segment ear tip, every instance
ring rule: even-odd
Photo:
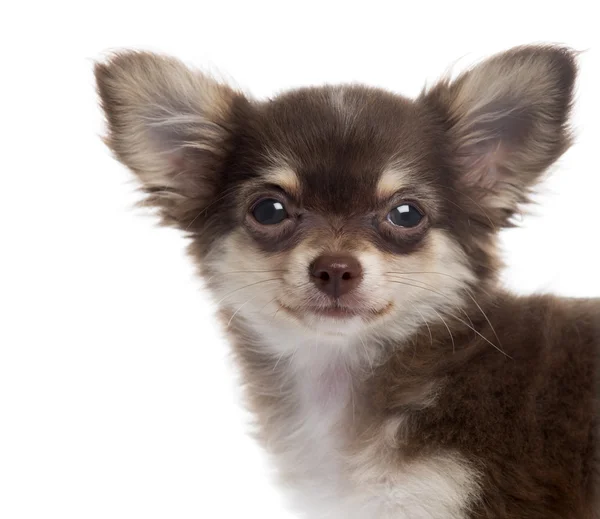
[[[100,60],[96,63],[115,64],[130,62],[135,60],[154,59],[161,58],[161,55],[157,53],[145,50],[125,48],[120,48],[118,49],[105,51],[103,59]]]
[[[580,53],[571,47],[563,45],[547,45],[547,51],[552,60],[557,66],[570,72],[573,77],[576,75],[578,66],[577,59]]]
[[[109,51],[101,58],[96,61],[94,65],[94,70],[96,75],[102,74],[106,74],[109,70],[113,70],[123,68],[124,62],[131,60],[132,56],[137,54],[137,51],[129,50],[119,50],[115,51]]]
[[[529,61],[531,63],[535,62],[544,63],[550,70],[558,72],[565,85],[572,84],[576,78],[578,66],[577,57],[582,53],[564,44],[548,44],[534,44],[517,47],[508,52],[510,57]]]
[[[109,54],[102,59],[95,62],[94,65],[94,74],[97,85],[100,91],[107,86],[109,82],[117,77],[119,73],[128,68],[127,65],[131,60],[134,51],[116,51]]]
[[[112,79],[119,79],[130,76],[148,75],[165,65],[169,65],[173,66],[178,61],[173,58],[148,51],[138,50],[127,49],[108,52],[103,59],[96,61],[94,65],[94,73],[97,81],[106,81]]]
[[[566,95],[567,103],[571,104],[574,92],[578,71],[578,57],[580,53],[569,47],[565,46],[556,46],[552,48],[552,69],[557,73],[559,87]]]
[[[109,62],[103,61],[96,61],[94,64],[94,75],[96,82],[99,87],[104,84],[106,80],[110,74],[110,66]]]
[[[527,44],[516,46],[506,52],[515,55],[544,56],[548,57],[553,56],[560,56],[573,61],[578,53],[579,52],[567,45],[556,43],[538,43],[536,44]]]

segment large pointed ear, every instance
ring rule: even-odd
[[[576,73],[575,54],[568,49],[554,46],[526,46],[514,49],[491,58],[459,76],[455,81],[444,80],[422,95],[422,101],[434,105],[445,121],[451,151],[458,172],[457,189],[468,192],[495,221],[496,225],[508,225],[519,203],[527,201],[532,187],[548,167],[558,159],[570,145],[568,122]]]
[[[99,94],[108,125],[107,143],[118,159],[137,175],[148,195],[146,202],[158,208],[165,222],[185,227],[189,225],[213,195],[215,176],[229,152],[233,131],[232,111],[236,100],[243,99],[242,95],[199,72],[191,70],[178,60],[145,52],[125,52],[114,55],[105,62],[96,65],[95,72]]]

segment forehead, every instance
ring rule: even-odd
[[[377,199],[388,195],[401,188],[418,189],[433,181],[432,173],[435,169],[435,135],[427,123],[427,118],[418,105],[399,96],[376,89],[345,86],[303,89],[286,94],[260,106],[256,135],[260,138],[260,149],[265,161],[259,172],[265,180],[296,191],[305,205],[342,213],[350,209],[361,210],[373,205]]]

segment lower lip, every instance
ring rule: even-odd
[[[372,312],[361,312],[356,310],[352,310],[339,307],[319,308],[315,307],[305,310],[312,314],[320,317],[329,318],[337,320],[341,320],[350,319],[354,317],[373,318],[379,317],[388,313],[392,309],[393,305],[391,302],[380,310]],[[290,308],[283,304],[279,303],[281,309],[299,318],[303,317],[303,312]]]
[[[327,317],[338,319],[347,319],[359,315],[358,313],[342,308],[322,308],[317,309],[312,309],[311,312],[317,315]]]

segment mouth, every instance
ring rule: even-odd
[[[384,306],[376,309],[357,308],[345,307],[340,305],[320,306],[312,306],[301,310],[291,308],[279,302],[281,308],[288,313],[300,318],[310,315],[333,320],[346,320],[356,317],[360,317],[367,320],[371,320],[389,313],[394,305],[390,302]]]
[[[320,316],[328,317],[336,319],[344,319],[354,317],[363,313],[355,309],[347,308],[339,306],[331,306],[329,307],[319,307],[309,308],[307,311],[310,313]]]

